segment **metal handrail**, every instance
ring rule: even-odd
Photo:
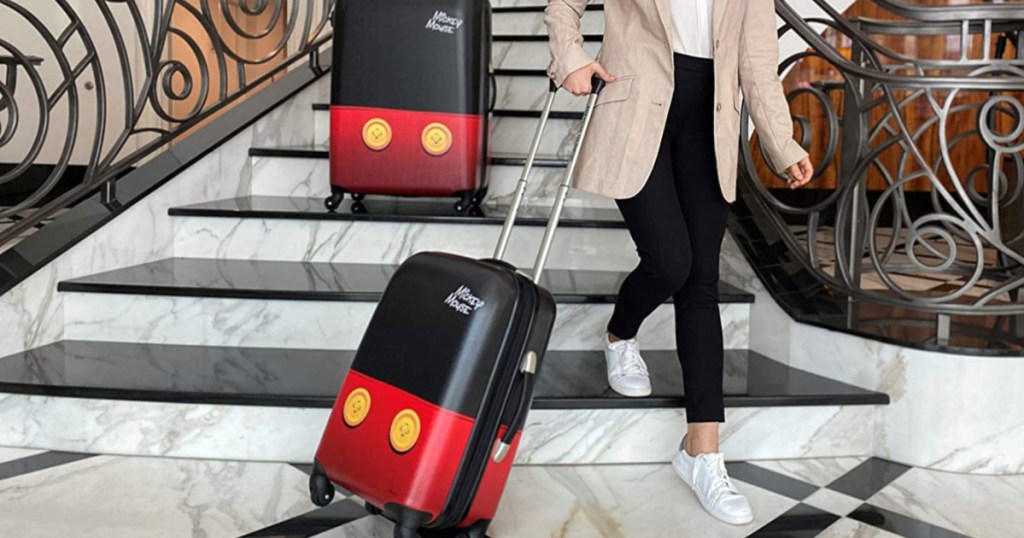
[[[855,17],[848,19],[870,35],[889,35],[902,36],[906,35],[925,36],[941,36],[958,35],[962,33],[963,25],[961,21],[938,21],[923,25],[915,21],[902,21],[878,19],[867,17]],[[1020,20],[994,21],[991,27],[992,32],[999,33],[1010,32],[1022,29],[1023,24]],[[983,34],[986,28],[985,21],[970,21],[968,33],[972,35]]]
[[[781,35],[791,30],[806,42],[815,54],[850,75],[874,84],[880,84],[892,88],[961,89],[982,89],[996,91],[1019,91],[1024,89],[1024,80],[1010,79],[983,80],[976,77],[966,76],[921,76],[917,74],[909,75],[888,72],[878,69],[880,63],[875,61],[873,66],[865,66],[849,60],[824,39],[809,23],[820,20],[806,20],[788,4],[787,0],[776,0],[777,12],[787,25],[780,32]],[[852,24],[830,6],[826,0],[813,0],[816,5],[830,15],[830,25],[860,45],[876,52],[884,52],[889,50],[876,42],[866,33]]]
[[[1024,19],[1024,3],[1016,2],[1012,3],[992,2],[985,4],[970,4],[948,5],[921,4],[905,0],[874,0],[875,3],[887,10],[902,17],[922,22],[945,22],[1019,20]]]
[[[51,165],[52,170],[37,188],[12,207],[0,210],[0,218],[18,219],[0,233],[0,246],[99,189],[103,203],[117,207],[116,181],[119,176],[189,133],[193,128],[258,90],[263,84],[317,53],[330,42],[334,0],[267,0],[232,3],[226,0],[95,0],[95,13],[102,19],[99,24],[86,24],[83,11],[63,0],[0,0],[0,16],[5,16],[4,29],[19,29],[0,38],[0,69],[6,70],[6,80],[0,77],[0,151],[16,140],[31,140],[31,146],[18,156],[13,168],[0,174],[0,193],[35,164]],[[44,203],[68,169],[76,151],[88,154],[83,181]],[[47,9],[61,11],[68,23],[50,27],[35,14]],[[251,56],[236,48],[237,41],[262,45],[262,52]],[[180,113],[169,110],[169,103],[196,100],[190,110]],[[60,142],[58,154],[42,162],[43,145]],[[182,47],[190,64],[167,54],[173,43]],[[69,56],[64,45],[81,42],[82,56]],[[50,130],[58,116],[68,124],[66,132],[54,133]],[[19,79],[32,90],[18,92],[13,81]],[[96,44],[101,39],[114,45],[101,53]],[[90,133],[81,131],[85,119],[95,121]],[[28,118],[23,110],[34,109],[39,113]],[[122,126],[114,134],[107,132],[110,125]],[[188,29],[181,27],[182,20],[192,23]]]
[[[779,36],[798,35],[809,47],[781,61],[780,73],[811,57],[831,65],[841,78],[828,84],[802,84],[789,97],[810,96],[821,107],[824,124],[815,130],[811,117],[795,117],[805,132],[826,145],[815,179],[834,170],[838,185],[821,200],[799,207],[777,198],[758,174],[751,145],[743,144],[742,179],[774,234],[805,270],[832,291],[853,301],[880,303],[914,311],[935,313],[939,339],[948,338],[950,315],[1024,316],[1024,250],[1010,245],[1024,240],[1024,233],[1004,230],[1002,213],[1010,207],[1024,209],[1024,58],[984,60],[962,58],[950,61],[914,58],[888,48],[871,38],[871,26],[846,19],[824,0],[813,0],[826,16],[805,21],[785,0],[776,0],[777,11],[785,24]],[[958,29],[958,33],[977,31],[989,41],[995,29],[1024,27],[1024,6],[977,5],[969,21],[959,23],[899,22],[877,28],[898,28],[909,36]],[[979,141],[986,150],[986,169],[959,170],[951,155],[960,145]],[[952,277],[945,292],[905,289],[901,278],[937,274]],[[910,181],[927,181],[930,204],[925,214],[912,214],[906,198]],[[848,38],[852,46],[849,57],[838,50],[811,26],[819,23]],[[885,185],[877,198],[867,196],[868,172],[875,172]],[[951,133],[951,118],[964,113],[979,120]],[[876,0],[879,4],[917,10],[933,9],[891,0]],[[817,248],[830,233],[835,245],[827,255]],[[985,170],[998,170],[1000,176],[979,188]],[[843,91],[841,111],[826,92]],[[800,232],[793,231],[792,219],[807,219]],[[745,108],[741,139],[750,135]],[[875,287],[863,286],[866,274],[876,279]],[[919,18],[946,16],[917,11]],[[915,124],[908,124],[907,111],[913,111]],[[996,127],[996,114],[1009,126]],[[1003,51],[985,49],[986,57]],[[928,154],[932,146],[938,146],[938,155]],[[896,163],[886,165],[886,155]]]

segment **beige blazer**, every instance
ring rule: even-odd
[[[576,188],[614,198],[630,198],[640,191],[652,170],[665,126],[674,85],[671,8],[669,0],[605,0],[605,34],[599,61],[617,79],[606,86],[598,99],[573,183]],[[741,105],[741,88],[770,165],[779,173],[808,155],[793,139],[792,116],[777,72],[779,55],[774,0],[715,0],[713,16],[716,121],[714,131],[718,174],[724,199],[734,202],[739,151],[739,113]],[[548,73],[558,85],[572,72],[594,61],[583,51],[580,24],[587,0],[549,0],[545,15],[552,59]]]

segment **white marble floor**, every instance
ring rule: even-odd
[[[28,472],[0,480],[0,536],[25,538],[64,537],[196,537],[211,538],[237,536],[310,511],[305,473],[287,464],[102,456],[96,456]],[[13,465],[18,460],[8,460],[0,468]],[[8,456],[3,448],[0,456]]]
[[[1019,509],[1024,493],[1024,476],[969,476],[912,468],[878,459],[834,458],[729,463],[738,487],[749,496],[757,516],[753,524],[738,527],[721,524],[703,512],[691,494],[667,465],[516,466],[489,536],[519,538],[695,536],[706,537],[927,537],[968,536],[1000,538],[1024,535],[1024,513]],[[38,538],[75,536],[113,538],[266,536],[336,538],[390,538],[391,526],[385,519],[366,515],[358,498],[339,495],[332,507],[317,509],[308,502],[305,470],[289,464],[84,455],[0,448],[0,537]]]

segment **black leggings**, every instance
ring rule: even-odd
[[[719,258],[729,206],[721,194],[716,168],[714,138],[714,83],[712,61],[675,54],[675,89],[658,156],[648,181],[637,196],[616,201],[638,250],[640,262],[622,284],[608,330],[618,338],[633,338],[644,319],[671,296],[674,302],[677,349],[683,373],[687,422],[724,422],[723,381],[723,339],[718,300]]]

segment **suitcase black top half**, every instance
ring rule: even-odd
[[[437,406],[477,419],[495,371],[495,362],[516,329],[514,313],[523,309],[521,292],[515,274],[499,266],[450,255],[432,253],[428,255],[415,255],[405,262],[393,276],[361,342],[353,369],[399,388]],[[402,327],[400,334],[388,334],[394,327]],[[519,356],[511,358],[518,363]]]
[[[336,7],[332,69],[338,76],[332,76],[332,104],[337,105],[468,114],[486,114],[488,107],[488,83],[490,59],[491,9],[488,0],[341,0]]]

